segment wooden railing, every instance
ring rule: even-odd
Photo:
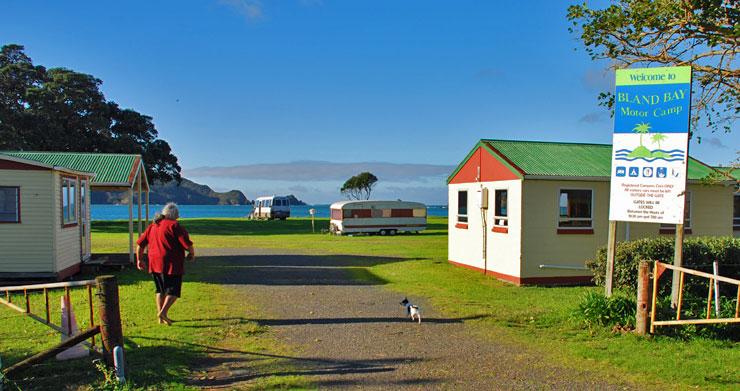
[[[652,303],[650,319],[651,319],[650,332],[654,334],[656,326],[669,326],[695,324],[740,323],[740,280],[730,278],[686,268],[663,263],[656,261],[654,267],[653,282]],[[683,301],[683,292],[685,277],[686,274],[709,279],[709,283],[707,305],[706,318],[702,319],[681,319],[681,312]],[[666,269],[673,270],[679,272],[679,294],[676,309],[676,320],[656,320],[656,313],[658,286],[658,281],[660,277]],[[711,318],[711,312],[713,295],[716,283],[719,282],[728,283],[737,286],[737,302],[735,308],[734,318]]]
[[[93,297],[92,289],[97,284],[95,280],[80,281],[55,283],[0,287],[0,303],[33,319],[65,335],[69,338],[72,331],[72,312],[71,289],[77,287],[87,287],[87,302],[90,324],[90,328],[95,327]],[[51,319],[51,310],[49,298],[49,292],[56,289],[63,289],[67,304],[66,309],[66,315],[67,325],[60,325],[54,324]],[[30,298],[31,293],[43,291],[44,301],[44,316],[33,313]],[[17,294],[21,292],[23,293],[22,303],[25,305],[22,307],[13,303],[14,294]],[[83,342],[84,345],[96,351],[94,335],[89,342]],[[63,327],[66,326],[66,332]]]
[[[24,360],[2,371],[4,376],[10,376],[71,347],[79,344],[83,344],[95,352],[101,353],[107,365],[114,366],[113,351],[115,347],[123,347],[123,337],[122,333],[117,280],[115,276],[99,276],[95,280],[6,287],[0,287],[0,303],[33,319],[61,333],[68,337],[59,344]],[[72,311],[70,290],[76,287],[84,287],[87,291],[87,301],[90,319],[89,327],[74,335],[67,335],[63,327],[55,324],[51,321],[50,291],[57,289],[63,289],[66,300],[67,321],[66,328],[71,334],[73,330],[71,320]],[[44,317],[33,312],[30,295],[35,292],[43,292],[44,304]],[[95,325],[95,312],[93,302],[93,286],[97,287],[96,298],[100,322]],[[95,348],[95,337],[97,333],[101,335],[101,348]],[[22,291],[23,299],[17,304],[24,304],[23,307],[14,303],[13,299],[18,297]]]

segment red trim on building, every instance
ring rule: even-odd
[[[505,155],[495,148],[489,143],[486,143],[487,147],[489,148],[495,153],[509,164],[515,169],[517,170],[522,177],[525,175],[525,172],[515,164]],[[514,178],[512,179],[518,179],[518,177]]]
[[[0,157],[0,169],[13,170],[23,170],[44,171],[48,171],[52,169],[48,168],[14,161],[2,159]]]
[[[345,225],[342,227],[347,229],[360,228],[384,228],[405,227],[414,227],[418,228],[422,227],[426,227],[426,224],[390,224],[386,225]]]
[[[557,234],[562,234],[571,235],[569,234],[578,235],[593,235],[595,230],[591,229],[582,229],[562,228],[558,228],[557,230]]]
[[[78,263],[74,265],[64,269],[56,273],[56,278],[59,282],[60,281],[64,280],[79,273],[81,269],[81,263]]]
[[[492,228],[492,232],[499,233],[508,233],[508,227],[501,227],[495,226]]]
[[[676,233],[676,229],[674,228],[659,228],[659,234],[674,234]],[[684,233],[687,234],[692,234],[692,229],[690,228],[684,228]],[[737,228],[734,229],[737,230]]]
[[[457,173],[449,182],[449,184],[471,183],[483,181],[513,180],[519,178],[516,174],[503,164],[485,148],[479,147],[463,165]],[[478,170],[480,166],[480,177]]]
[[[464,229],[468,229],[468,224],[466,223],[457,223],[455,226],[455,228]]]
[[[592,284],[592,276],[569,276],[547,277],[530,277],[522,278],[501,273],[489,270],[485,271],[483,269],[473,266],[449,260],[447,261],[453,265],[476,271],[483,274],[492,276],[500,280],[518,285],[581,285]]]

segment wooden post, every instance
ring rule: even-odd
[[[145,220],[147,227],[150,223],[149,215],[150,203],[150,192],[148,188],[145,194]]]
[[[713,279],[709,279],[709,287],[708,300],[706,314],[706,319],[710,319],[711,313],[712,296],[714,284],[713,283]]]
[[[46,324],[50,324],[50,306],[49,299],[48,290],[49,289],[45,288],[43,289],[45,301],[46,320]]]
[[[608,235],[607,250],[607,260],[605,282],[605,293],[607,297],[611,297],[613,288],[613,279],[615,258],[616,248],[616,235],[617,221],[609,221]]]
[[[676,320],[680,320],[681,316],[681,312],[683,297],[683,287],[684,285],[685,273],[681,271],[680,275],[679,294],[678,301],[676,309],[677,309]]]
[[[676,227],[676,232],[674,250],[674,266],[681,267],[683,257],[682,253],[684,236],[684,224],[678,224]],[[672,274],[671,304],[672,308],[676,308],[678,300],[679,290],[679,284],[680,274],[678,270],[674,270]]]
[[[134,251],[133,220],[133,188],[129,188],[128,192],[129,200],[129,260],[132,265],[134,262]]]
[[[636,333],[639,335],[645,335],[647,332],[648,321],[649,281],[650,281],[649,274],[649,266],[648,262],[643,260],[639,263],[637,286],[637,297],[636,320]]]
[[[123,347],[123,338],[120,313],[117,279],[115,276],[105,275],[96,278],[97,286],[98,308],[98,312],[100,319],[99,323],[101,335],[103,354],[106,364],[111,367],[114,365],[113,352],[114,347],[118,346]]]
[[[139,172],[137,176],[137,206],[138,212],[137,216],[138,224],[138,236],[141,236],[142,230],[142,203],[141,172]]]
[[[3,371],[4,375],[11,376],[22,370],[42,361],[52,357],[84,341],[88,338],[92,337],[99,332],[98,327],[93,327],[85,331],[64,341],[50,349],[44,351],[17,363]]]
[[[650,317],[650,332],[652,335],[655,331],[655,327],[656,307],[657,303],[658,281],[658,262],[655,262],[654,265],[653,280],[652,299]]]

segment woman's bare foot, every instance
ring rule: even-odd
[[[165,325],[171,326],[172,322],[172,320],[161,314],[160,313],[159,318],[160,323],[167,324]]]

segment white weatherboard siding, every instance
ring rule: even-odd
[[[62,201],[61,189],[62,181],[62,175],[58,172],[54,172],[54,196],[56,208],[53,215],[56,247],[54,252],[55,256],[55,272],[59,272],[72,266],[79,264],[81,261],[81,242],[79,225],[64,228],[62,222],[62,213],[61,209]],[[76,193],[77,216],[79,220],[79,187]]]
[[[448,185],[449,193],[449,234],[448,238],[449,260],[458,263],[481,269],[485,268],[482,249],[483,243],[483,228],[482,217],[478,202],[482,187],[489,188],[489,208],[487,212],[487,270],[516,277],[520,277],[521,261],[521,193],[522,185],[520,180],[457,184]],[[509,222],[508,233],[492,233],[493,224],[494,202],[494,189],[508,189],[508,212]],[[468,216],[467,229],[457,228],[458,194],[461,190],[468,190]]]
[[[19,186],[21,201],[21,224],[0,224],[0,273],[50,273],[54,271],[53,258],[53,231],[49,221],[53,211],[53,202],[54,198],[51,192],[53,185],[52,181],[54,176],[50,170],[0,170],[0,186]]]

